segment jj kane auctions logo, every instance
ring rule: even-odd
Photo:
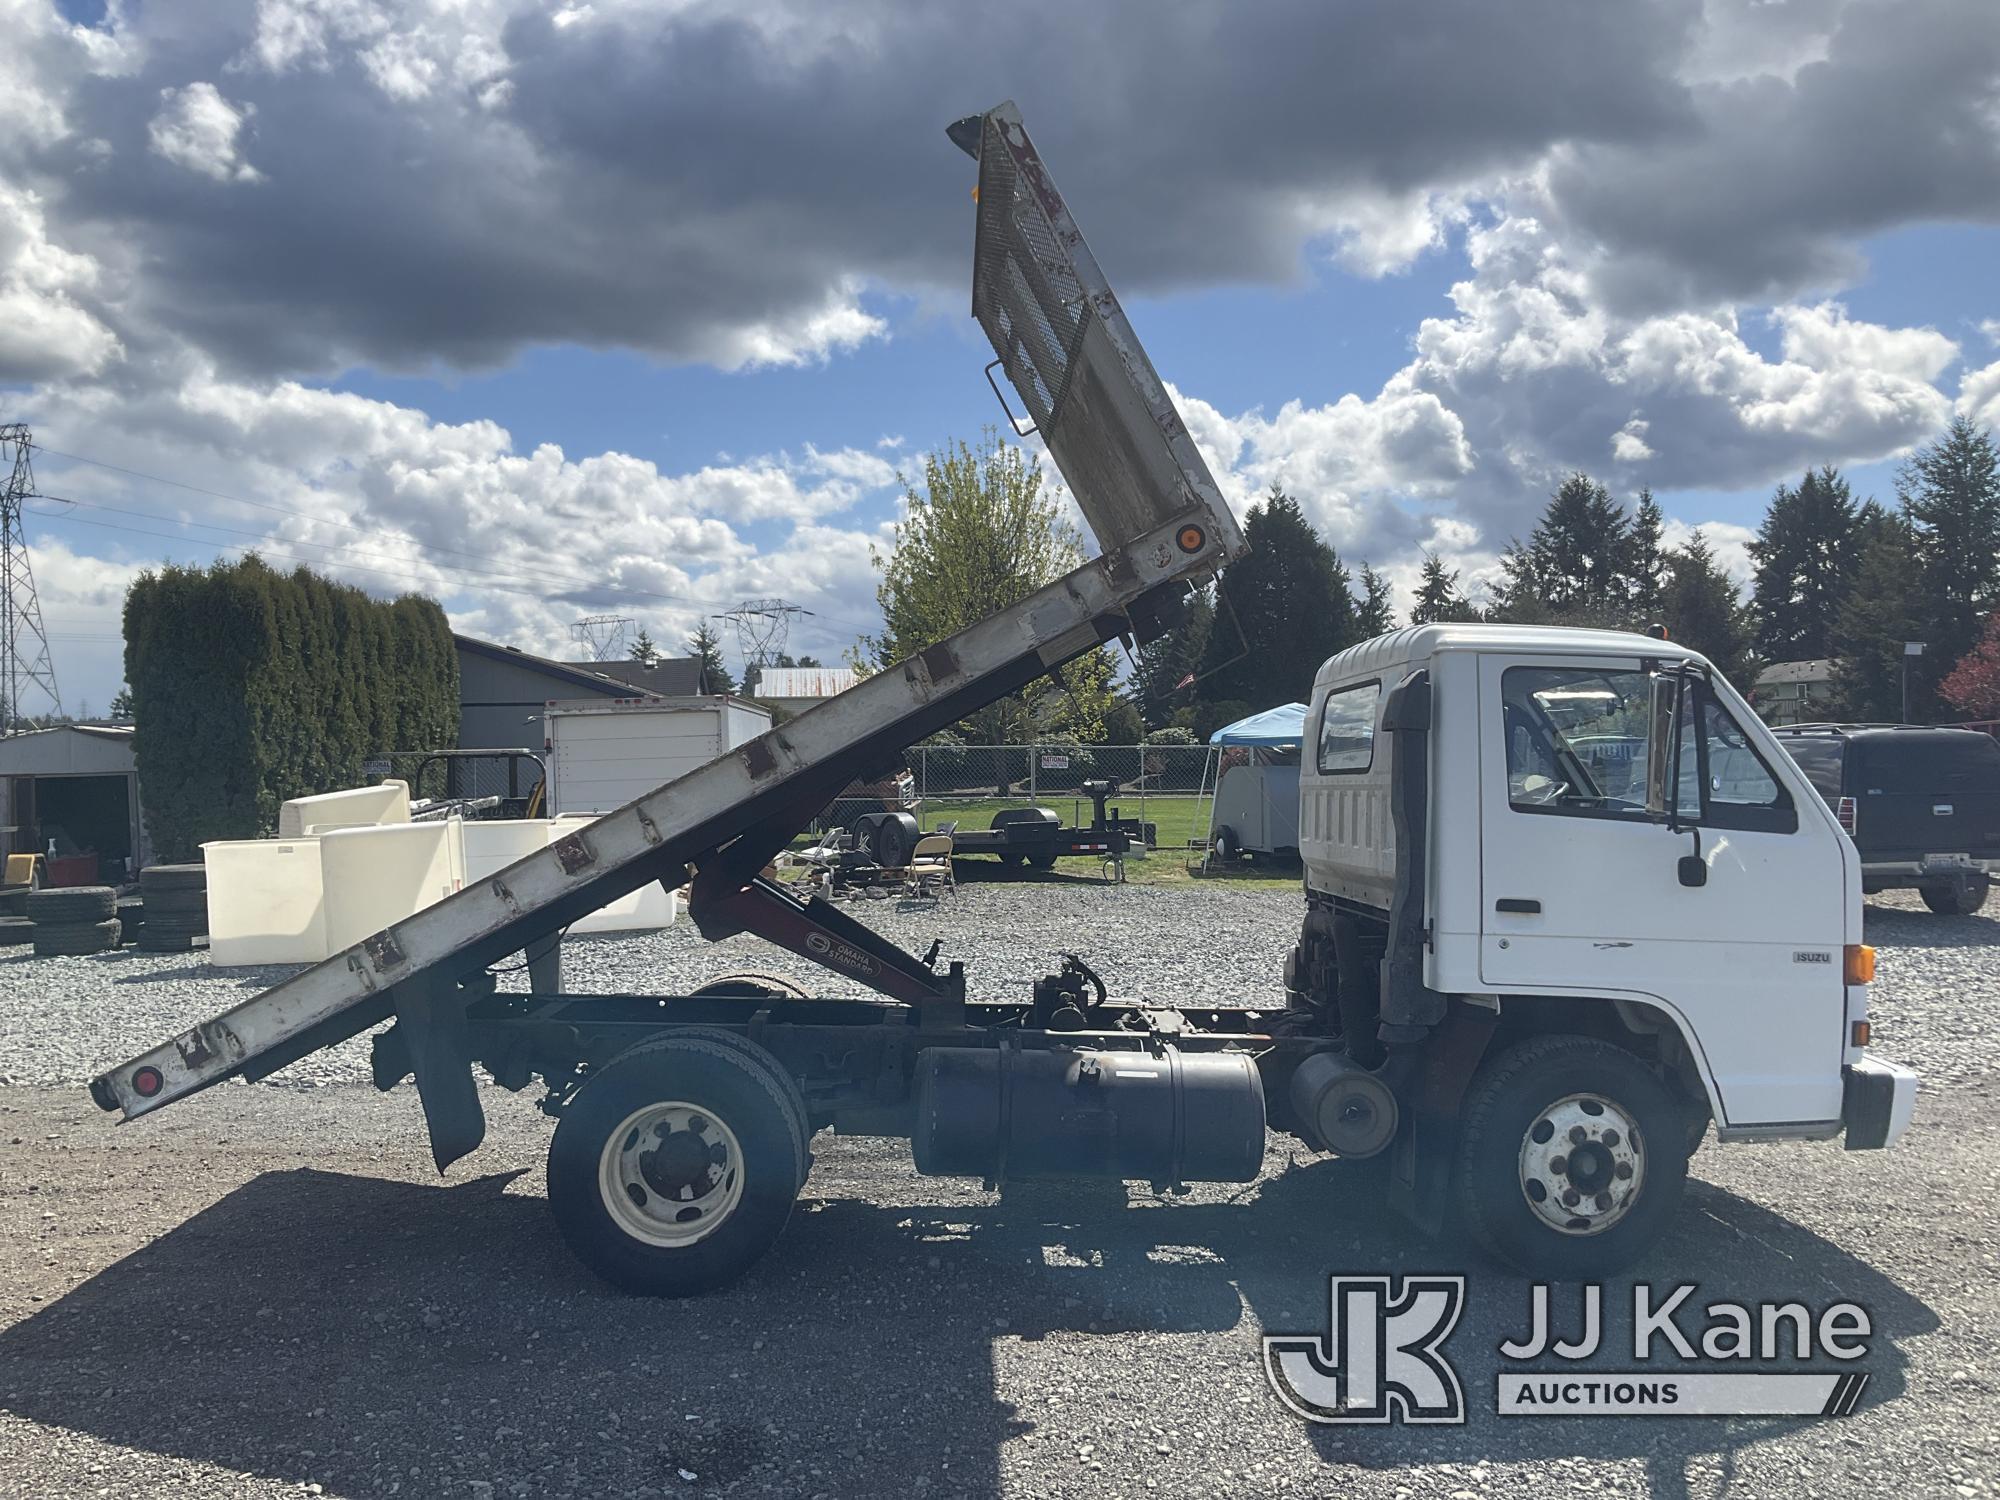
[[[1823,1358],[1847,1363],[1865,1357],[1873,1327],[1867,1310],[1851,1302],[1836,1302],[1817,1312],[1802,1303],[1692,1302],[1698,1287],[1683,1283],[1664,1293],[1637,1283],[1631,1294],[1631,1370],[1577,1369],[1606,1346],[1601,1285],[1580,1286],[1579,1331],[1573,1340],[1556,1337],[1546,1283],[1531,1286],[1529,1331],[1497,1346],[1504,1362],[1557,1361],[1496,1374],[1495,1409],[1502,1416],[1564,1415],[1839,1416],[1853,1412],[1869,1379],[1864,1370],[1806,1371],[1771,1368],[1779,1361]],[[1329,1280],[1328,1327],[1324,1334],[1270,1335],[1263,1340],[1266,1375],[1279,1399],[1296,1414],[1316,1423],[1465,1423],[1467,1407],[1458,1375],[1444,1350],[1466,1306],[1465,1276],[1334,1276]],[[1717,1369],[1714,1365],[1740,1361],[1751,1368]]]

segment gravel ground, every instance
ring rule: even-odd
[[[1525,1286],[1379,1212],[1366,1172],[1273,1143],[1260,1183],[1172,1199],[1104,1184],[990,1194],[971,1184],[916,1178],[901,1144],[820,1136],[807,1194],[776,1252],[727,1293],[679,1305],[626,1300],[594,1283],[567,1257],[540,1199],[548,1124],[523,1100],[488,1090],[489,1141],[443,1183],[430,1168],[413,1091],[357,1088],[358,1049],[115,1130],[74,1085],[93,1072],[276,978],[152,954],[0,964],[0,1232],[0,1494],[285,1496],[1110,1495],[1512,1496],[1991,1495],[2000,1481],[2000,990],[1992,976],[2000,921],[1935,919],[1886,897],[1869,909],[1869,937],[1882,951],[1877,1046],[1929,1075],[1915,1126],[1896,1153],[1846,1153],[1833,1144],[1702,1150],[1676,1230],[1637,1272],[1652,1282],[1699,1281],[1702,1297],[1857,1299],[1877,1327],[1863,1408],[1848,1420],[1500,1420],[1488,1414],[1498,1341],[1522,1330]],[[1113,989],[1161,995],[1270,993],[1298,906],[1288,893],[1016,886],[968,889],[942,911],[869,907],[867,918],[909,942],[941,932],[984,980],[1025,985],[1059,945],[1103,956]],[[1450,1344],[1472,1405],[1469,1429],[1311,1428],[1278,1408],[1260,1374],[1259,1335],[1322,1327],[1327,1273],[1412,1268],[1469,1271],[1469,1310]],[[676,987],[734,967],[800,967],[745,939],[711,948],[680,927],[648,938],[583,940],[568,956],[574,988]]]

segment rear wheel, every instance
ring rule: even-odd
[[[1217,831],[1214,842],[1214,851],[1217,859],[1223,862],[1235,862],[1242,854],[1243,848],[1240,838],[1231,827],[1225,826]]]
[[[716,1289],[738,1278],[777,1241],[809,1168],[806,1115],[796,1086],[771,1055],[734,1033],[692,1027],[640,1045],[617,1058],[586,1083],[562,1116],[551,1146],[548,1167],[549,1199],[560,1229],[573,1252],[598,1275],[623,1290],[646,1295],[685,1296]]]
[[[1455,1203],[1472,1237],[1494,1257],[1521,1271],[1574,1280],[1613,1273],[1643,1254],[1671,1222],[1683,1192],[1688,1153],[1686,1112],[1659,1078],[1631,1053],[1593,1038],[1558,1034],[1534,1038],[1504,1050],[1481,1070],[1466,1098],[1453,1183]]]
[[[1054,853],[1039,853],[1029,857],[1029,863],[1036,869],[1045,871],[1053,868],[1056,863],[1058,856]]]
[[[1939,885],[1920,887],[1919,893],[1927,907],[1934,913],[1948,915],[1969,915],[1981,909],[1990,894],[1991,878],[1984,873],[1976,873]]]

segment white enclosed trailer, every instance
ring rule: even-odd
[[[551,816],[608,813],[752,740],[771,728],[771,713],[759,705],[728,695],[691,697],[646,697],[588,700],[551,700],[544,709],[545,762]]]

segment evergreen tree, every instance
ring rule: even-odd
[[[1203,660],[1202,702],[1212,708],[1247,703],[1246,713],[1308,698],[1316,670],[1329,656],[1362,638],[1347,572],[1333,549],[1319,536],[1295,500],[1274,485],[1268,497],[1249,511],[1244,528],[1252,550],[1223,573],[1215,627],[1211,630]]]
[[[2000,604],[2000,459],[1990,433],[1959,416],[1936,442],[1918,451],[1898,475],[1898,489],[1906,517],[1912,523],[1920,578],[1929,607],[1927,627],[1914,638],[1927,639],[1941,663],[1955,662],[1974,646],[1986,617]]]
[[[1370,639],[1396,628],[1389,581],[1364,561],[1361,566],[1360,580],[1363,593],[1357,607],[1357,627],[1361,639]]]
[[[1650,624],[1660,609],[1666,574],[1663,512],[1648,488],[1642,488],[1628,533],[1623,585],[1634,623]]]
[[[1462,595],[1458,588],[1459,571],[1447,569],[1440,556],[1425,550],[1419,587],[1411,612],[1411,624],[1416,625],[1434,623],[1456,623],[1477,620],[1478,612]]]
[[[642,626],[629,651],[629,659],[647,667],[655,665],[660,658],[660,654],[648,631]]]
[[[695,632],[688,640],[686,646],[687,654],[698,660],[698,692],[702,694],[728,694],[736,692],[736,685],[723,660],[719,639],[704,618],[698,624]]]
[[[1661,599],[1663,619],[1673,640],[1703,654],[1727,678],[1740,687],[1747,687],[1752,663],[1750,621],[1735,584],[1719,566],[1702,531],[1696,527],[1685,546],[1666,554],[1667,575]]]
[[[1526,544],[1511,542],[1502,559],[1503,578],[1496,602],[1496,616],[1512,623],[1550,623],[1593,626],[1620,626],[1628,623],[1635,563],[1632,524],[1604,487],[1580,472],[1570,475],[1555,492]]]
[[[1780,483],[1750,549],[1754,563],[1752,597],[1758,651],[1769,661],[1790,661],[1830,657],[1841,607],[1860,557],[1859,514],[1846,481],[1829,465],[1816,471],[1807,471],[1795,489]]]
[[[1216,614],[1211,590],[1202,586],[1190,597],[1184,621],[1170,633],[1137,648],[1136,684],[1140,706],[1148,724],[1160,729],[1194,704],[1198,683],[1188,680],[1199,674]]]
[[[130,688],[122,685],[118,692],[111,701],[109,712],[111,719],[118,721],[130,721],[133,717],[133,698]]]
[[[1864,529],[1872,535],[1862,552],[1835,630],[1834,698],[1840,715],[1860,721],[1893,722],[1901,719],[1906,642],[1923,639],[1927,612],[1914,534],[1902,517],[1876,509],[1870,515],[1864,506]],[[1908,661],[1913,709],[1927,698],[1928,680],[1924,667],[1929,658],[1921,657]]]
[[[1530,540],[1530,552],[1543,601],[1558,614],[1580,621],[1621,613],[1625,601],[1624,572],[1629,565],[1630,525],[1605,488],[1580,472],[1568,477],[1555,493]]]

